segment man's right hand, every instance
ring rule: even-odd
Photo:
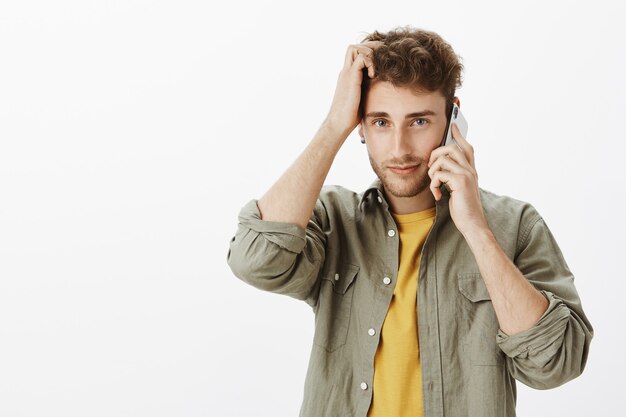
[[[360,121],[358,110],[361,98],[361,87],[363,80],[363,68],[367,68],[368,76],[372,79],[375,75],[375,71],[373,63],[373,55],[374,49],[385,43],[381,41],[367,41],[362,43],[349,46],[346,53],[344,65],[339,75],[337,85],[331,106],[326,121],[335,129],[348,134],[353,131]]]

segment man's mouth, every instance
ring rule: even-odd
[[[404,167],[400,166],[392,167],[388,167],[394,172],[400,174],[407,174],[412,172],[416,169],[418,165],[412,165],[408,166],[404,166]]]

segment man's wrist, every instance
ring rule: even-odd
[[[475,226],[462,231],[461,232],[467,242],[471,248],[482,246],[486,244],[497,243],[497,241],[492,231],[488,225],[484,226]]]
[[[347,127],[343,124],[336,121],[329,117],[328,117],[322,122],[321,128],[328,134],[339,141],[343,142],[349,135],[354,129]]]

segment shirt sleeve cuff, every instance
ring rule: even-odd
[[[502,351],[511,358],[520,357],[526,358],[527,357],[537,356],[538,362],[544,362],[554,355],[556,351],[560,348],[565,329],[570,315],[569,309],[565,303],[551,292],[544,290],[539,291],[548,299],[549,305],[547,309],[534,326],[524,331],[509,336],[499,328],[496,337],[496,341]]]
[[[262,220],[257,204],[258,199],[251,199],[242,207],[238,215],[239,222],[244,226],[250,229],[263,234],[264,238],[294,253],[301,253],[306,243],[306,230],[297,224],[284,222]]]

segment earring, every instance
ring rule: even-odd
[[[363,135],[361,138],[361,143],[365,144],[363,143],[365,143],[365,139]]]

